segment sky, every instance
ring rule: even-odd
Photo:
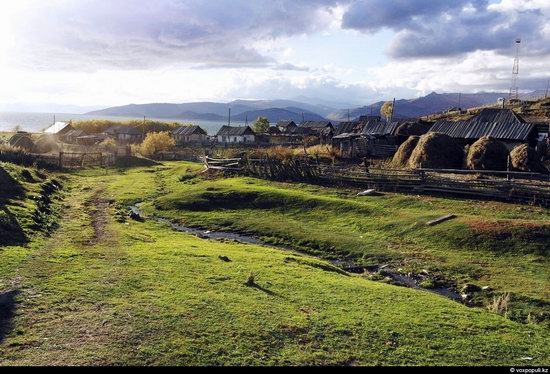
[[[61,106],[93,108],[133,103],[209,101],[227,102],[236,99],[290,99],[307,97],[332,105],[362,105],[393,98],[411,98],[434,92],[508,91],[511,86],[515,39],[521,36],[520,90],[525,91],[545,89],[550,78],[550,0],[215,0],[18,0],[0,2],[0,110],[20,109],[43,110]]]

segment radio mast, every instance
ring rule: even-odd
[[[519,70],[519,64],[520,60],[519,57],[521,39],[517,38],[515,41],[516,49],[515,57],[512,74],[513,74],[512,81],[512,85],[510,89],[509,99],[510,101],[515,100],[515,101],[519,100],[518,86]]]

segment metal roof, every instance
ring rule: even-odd
[[[336,136],[346,133],[354,133],[361,132],[362,129],[361,124],[359,121],[350,121],[346,122],[341,122],[340,124],[336,126],[335,135]]]
[[[205,135],[207,135],[206,131],[204,131],[201,127],[193,125],[189,126],[183,126],[179,127],[173,131],[173,135],[185,136],[189,136],[195,134],[195,133]]]
[[[65,131],[66,131],[70,130],[69,126],[71,126],[71,124],[66,122],[57,122],[44,131],[44,133],[49,134],[59,134]]]
[[[217,136],[238,136],[251,135],[255,135],[254,131],[248,126],[240,127],[232,127],[225,125],[220,128],[220,129],[217,134]]]
[[[278,127],[287,128],[287,127],[292,125],[296,126],[296,123],[294,121],[290,120],[282,120],[284,121],[280,121],[275,125]]]
[[[398,122],[381,121],[374,119],[375,120],[370,120],[366,122],[361,133],[364,135],[381,136],[394,135],[395,132],[399,124]]]
[[[328,121],[305,121],[299,124],[299,126],[305,128],[318,129],[322,129],[328,127],[332,127],[332,123]]]
[[[469,139],[477,139],[486,136],[497,139],[506,140],[526,141],[536,128],[535,124],[527,123],[510,109],[498,109],[488,108],[481,111],[481,112],[469,120],[459,121],[451,121],[441,120],[436,122],[432,128],[431,132],[443,133],[454,138]]]

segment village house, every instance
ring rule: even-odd
[[[238,127],[233,127],[225,125],[226,126],[222,126],[216,135],[217,142],[221,144],[252,144],[256,142],[256,135],[252,129],[248,126]]]
[[[71,123],[69,122],[57,122],[45,130],[44,131],[45,134],[54,136],[55,137],[60,140],[66,134],[74,129]]]
[[[510,150],[519,143],[526,143],[532,146],[536,146],[538,141],[539,135],[536,124],[528,123],[520,116],[510,109],[485,108],[469,120],[455,121],[441,120],[436,122],[429,131],[444,134],[460,141],[463,145],[472,144],[480,138],[485,136],[502,141]]]
[[[118,126],[114,126],[106,130],[104,133],[113,138],[118,142],[122,144],[127,144],[138,143],[143,140],[143,136],[142,132],[135,128],[130,126],[124,126],[120,125]]]
[[[192,144],[201,144],[207,141],[207,132],[198,126],[190,125],[192,126],[183,126],[173,130],[172,135],[177,145]]]
[[[325,144],[329,143],[332,138],[334,134],[334,127],[331,122],[327,121],[304,121],[300,123],[299,128],[304,129],[308,129],[311,133],[311,135],[315,135],[319,137],[319,144]]]
[[[88,135],[84,130],[78,129],[73,129],[60,136],[60,140],[64,142],[64,143],[75,144],[77,143],[78,138],[84,136]]]
[[[286,120],[284,121],[279,121],[276,125],[276,126],[281,132],[286,133],[293,133],[296,128],[298,127],[294,121],[290,120]]]

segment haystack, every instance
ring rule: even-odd
[[[409,160],[412,153],[420,140],[420,136],[410,136],[398,149],[393,158],[392,164],[397,167],[403,167],[407,166]]]
[[[506,170],[509,153],[508,150],[504,144],[498,140],[487,137],[483,137],[470,146],[466,158],[466,167],[472,170]]]
[[[407,165],[412,168],[416,168],[421,166],[424,168],[452,169],[457,168],[461,168],[463,163],[464,153],[463,149],[454,139],[447,135],[438,133],[430,133],[421,136],[417,145],[413,151]]]
[[[395,133],[396,136],[421,136],[425,134],[429,131],[433,124],[425,122],[405,122],[398,127]]]
[[[19,132],[15,134],[10,138],[9,143],[12,147],[15,147],[28,152],[33,152],[35,148],[35,144],[30,135],[30,134],[22,132]]]
[[[35,149],[37,153],[57,153],[61,151],[61,147],[58,145],[53,137],[49,135],[43,135],[36,141],[35,145]]]
[[[512,150],[510,154],[511,162],[513,168],[519,171],[542,173],[548,173],[548,169],[544,166],[536,150],[530,147],[526,144],[522,144],[517,146]]]

